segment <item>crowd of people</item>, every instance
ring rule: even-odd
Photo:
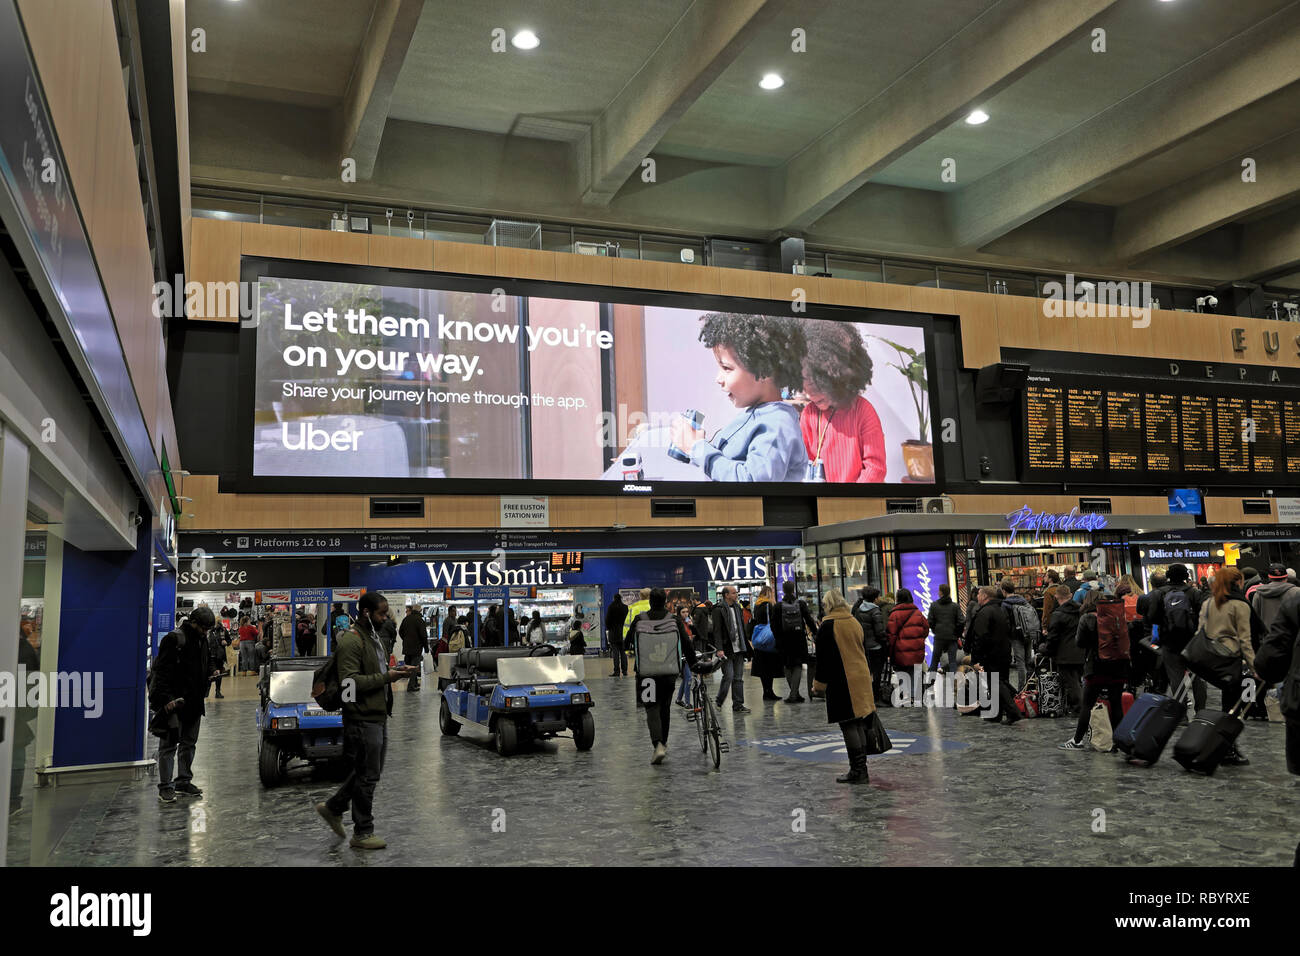
[[[1182,654],[1194,637],[1212,641],[1219,655],[1239,662],[1240,676],[1219,683],[1224,711],[1246,702],[1245,716],[1270,719],[1261,701],[1270,687],[1282,688],[1275,706],[1285,722],[1287,768],[1300,775],[1300,588],[1291,569],[1272,564],[1263,578],[1250,567],[1222,567],[1195,586],[1186,566],[1175,564],[1153,577],[1147,594],[1131,575],[1112,580],[1090,570],[1047,573],[1041,599],[1029,599],[1009,579],[974,589],[964,609],[944,584],[925,614],[905,587],[890,597],[874,587],[860,588],[852,605],[838,589],[825,592],[816,613],[791,580],[783,582],[780,596],[764,585],[750,606],[731,585],[720,589],[715,601],[695,593],[670,599],[664,589],[643,589],[630,605],[616,594],[604,619],[615,679],[634,673],[637,703],[644,708],[655,766],[666,760],[673,705],[691,708],[692,669],[721,672],[713,705],[747,715],[744,675],[749,660],[764,700],[796,704],[823,699],[828,723],[838,724],[845,741],[850,770],[838,780],[852,785],[869,781],[866,759],[882,732],[876,709],[891,706],[898,691],[891,674],[920,667],[954,673],[972,670],[987,676],[989,696],[967,712],[1011,724],[1022,719],[1018,698],[1030,678],[1049,668],[1060,675],[1064,715],[1076,721],[1061,750],[1085,749],[1095,706],[1104,700],[1112,727],[1121,724],[1125,695],[1145,690],[1179,696],[1189,691],[1198,711],[1206,706],[1207,682],[1188,670]],[[353,847],[376,848],[384,844],[373,832],[372,796],[382,770],[394,681],[407,679],[407,691],[418,691],[423,655],[456,651],[471,642],[469,617],[452,614],[431,634],[418,608],[408,607],[399,628],[382,594],[367,592],[353,620],[337,604],[333,610],[339,677],[355,679],[359,697],[343,705],[348,779],[336,794],[316,809],[341,836],[343,811],[352,807]],[[242,616],[233,636],[219,624],[209,608],[199,607],[162,640],[149,685],[153,732],[161,738],[158,761],[160,801],[202,794],[192,783],[191,767],[206,695],[228,669],[227,646],[238,643],[242,670],[245,647],[252,645],[255,665],[271,656],[272,637]],[[480,645],[492,646],[494,620],[504,642],[539,643],[545,634],[536,613],[521,626],[494,607],[479,624]],[[639,651],[647,641],[667,641],[678,649],[669,670],[647,664]],[[1130,638],[1118,654],[1109,638],[1119,620]],[[1236,744],[1222,763],[1236,767],[1250,763]],[[576,606],[570,631],[582,642],[583,608]],[[394,642],[401,636],[402,664],[394,663]]]

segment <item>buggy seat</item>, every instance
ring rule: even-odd
[[[466,647],[457,652],[455,662],[452,669],[452,679],[457,681],[469,679],[473,675],[476,680],[480,690],[493,686],[497,683],[497,661],[507,658],[520,658],[532,656],[536,653],[536,646],[518,646],[478,648]]]

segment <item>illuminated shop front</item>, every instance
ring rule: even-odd
[[[954,599],[965,604],[978,586],[1012,579],[1018,592],[1035,601],[1042,595],[1048,569],[1079,574],[1092,567],[1109,583],[1137,570],[1135,535],[1193,528],[1195,519],[1186,515],[1117,515],[1072,511],[1062,514],[1041,513],[1027,507],[1005,515],[900,513],[815,527],[804,533],[807,570],[800,589],[817,597],[836,587],[853,602],[862,587],[873,586],[891,594],[904,587],[911,591],[923,613],[939,594],[939,585],[948,583]]]

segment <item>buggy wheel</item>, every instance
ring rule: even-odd
[[[594,718],[589,711],[584,711],[578,723],[574,728],[574,738],[576,747],[580,751],[590,750],[594,743],[595,735],[595,725]]]
[[[450,711],[449,704],[444,696],[441,701],[439,717],[439,723],[441,731],[445,736],[455,736],[460,732],[461,726],[459,722],[455,720]]]
[[[496,749],[501,756],[510,756],[518,750],[518,730],[513,718],[503,717],[497,720],[495,737]]]
[[[271,740],[263,739],[260,744],[258,758],[259,776],[263,786],[270,788],[276,786],[280,781],[283,773],[280,746]]]

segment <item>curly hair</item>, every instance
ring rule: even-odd
[[[734,352],[742,365],[758,379],[772,379],[777,388],[802,389],[802,363],[806,348],[803,330],[797,321],[771,316],[730,313],[709,313],[702,317],[698,340],[708,348],[727,347]]]
[[[848,323],[823,320],[805,320],[806,351],[801,371],[804,380],[829,397],[836,407],[845,407],[869,385],[873,376],[873,364],[856,327]]]

